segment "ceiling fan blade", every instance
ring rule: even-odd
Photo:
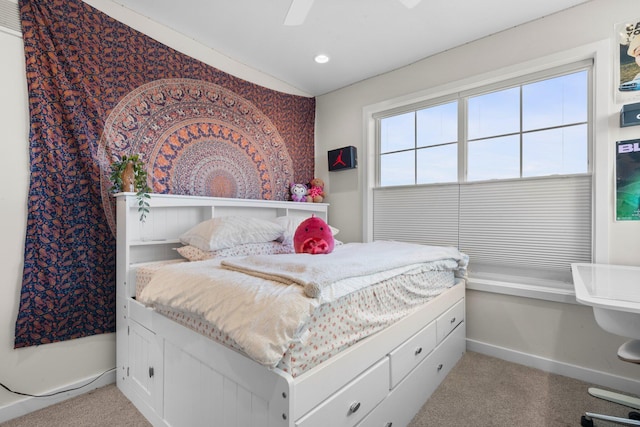
[[[406,7],[409,9],[411,9],[416,6],[422,1],[420,0],[397,0],[401,3]]]
[[[284,21],[284,25],[291,26],[295,26],[303,24],[310,9],[312,5],[314,0],[292,0],[290,7]]]

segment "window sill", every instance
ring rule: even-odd
[[[575,291],[572,289],[566,289],[559,287],[540,285],[535,285],[501,281],[475,278],[469,277],[467,281],[466,288],[471,290],[501,294],[522,297],[538,299],[548,301],[573,304],[578,304],[575,297]]]

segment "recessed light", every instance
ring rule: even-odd
[[[314,58],[315,62],[320,63],[318,64],[323,64],[328,62],[330,58],[327,55],[323,54],[319,54]]]

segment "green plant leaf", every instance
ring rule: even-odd
[[[126,168],[129,163],[133,163],[134,179],[134,185],[137,190],[136,195],[138,202],[138,211],[140,215],[140,221],[145,223],[146,215],[150,212],[148,200],[152,197],[148,194],[152,191],[147,182],[148,175],[144,163],[140,154],[136,153],[131,155],[122,155],[120,159],[111,163],[111,172],[109,176],[112,186],[109,191],[116,193],[122,191],[122,173]]]

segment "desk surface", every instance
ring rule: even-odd
[[[575,263],[571,265],[577,300],[584,304],[597,307],[636,313],[640,313],[640,267],[600,264]]]

